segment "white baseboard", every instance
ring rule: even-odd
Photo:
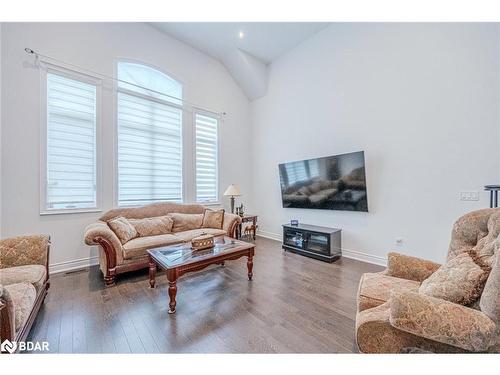
[[[65,272],[72,271],[89,267],[98,264],[98,256],[74,260],[56,263],[50,264],[49,269],[50,274],[55,274]]]
[[[387,261],[386,257],[382,257],[369,254],[360,251],[345,249],[347,248],[342,248],[342,256],[348,258],[357,260],[365,262],[382,266],[387,266]],[[269,239],[281,242],[282,240],[282,235],[270,232],[259,230],[257,236],[263,237]]]
[[[257,235],[262,237],[278,241],[282,241],[282,235],[269,232],[261,230],[258,230]]]

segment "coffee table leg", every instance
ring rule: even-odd
[[[155,280],[157,267],[155,263],[150,256],[149,259],[149,279],[150,287],[153,288],[155,287]]]
[[[247,265],[248,271],[248,279],[251,280],[252,280],[253,275],[252,270],[253,272],[253,255],[248,255]]]
[[[176,281],[169,281],[169,286],[168,293],[170,298],[168,314],[174,314],[176,310],[176,296],[177,290]]]

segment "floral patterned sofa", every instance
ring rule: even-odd
[[[8,238],[0,241],[0,343],[5,340],[16,341],[24,341],[28,335],[32,325],[44,300],[50,285],[48,269],[50,240],[49,236],[43,235],[33,235]]]
[[[474,211],[458,219],[454,225],[446,263],[441,265],[428,261],[396,253],[389,253],[387,269],[380,273],[366,273],[361,279],[357,298],[356,339],[359,350],[364,353],[397,353],[418,350],[440,353],[475,352],[500,352],[500,320],[500,208]]]
[[[156,203],[139,207],[114,209],[107,212],[95,223],[90,224],[85,231],[84,240],[87,245],[99,245],[99,261],[106,285],[111,286],[115,284],[116,275],[123,273],[148,267],[148,260],[147,249],[186,242],[202,234],[225,235],[232,237],[236,237],[236,229],[242,219],[237,215],[226,213],[222,210],[216,211],[208,210],[204,206],[195,204]],[[124,224],[124,229],[116,227]],[[208,214],[213,219],[207,220]]]

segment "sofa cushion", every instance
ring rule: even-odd
[[[358,311],[361,311],[378,306],[389,300],[391,290],[417,291],[420,285],[420,283],[416,281],[403,279],[385,275],[380,273],[364,273],[360,281],[358,293]]]
[[[215,236],[226,235],[226,231],[220,229],[208,228],[200,228],[202,229],[197,229],[181,232],[175,234],[176,237],[180,239],[184,242],[188,242],[192,240],[194,238],[200,236],[204,234],[211,234]]]
[[[3,297],[7,304],[7,308],[14,312],[14,326],[17,333],[27,320],[36,300],[36,291],[33,285],[29,283],[18,283],[16,284],[4,285]]]
[[[165,235],[150,236],[134,238],[123,245],[123,259],[129,259],[144,255],[147,253],[147,250],[152,248],[170,245],[183,242],[180,238],[172,234],[163,234]]]
[[[500,330],[500,260],[500,251],[497,250],[496,254],[496,258],[487,281],[480,299],[479,305],[482,312],[483,312],[496,323]]]
[[[466,253],[460,254],[443,265],[428,278],[422,282],[418,292],[426,295],[445,300],[458,304],[467,305],[478,299],[481,293],[489,273],[484,270],[474,262],[472,258]]]
[[[130,240],[138,236],[138,233],[134,226],[124,217],[119,216],[108,221],[109,226],[117,236],[122,244],[126,243]]]
[[[172,232],[173,224],[173,219],[166,215],[165,216],[137,219],[127,219],[134,227],[137,231],[140,237],[160,235],[164,234],[168,234]]]
[[[24,266],[12,267],[0,269],[0,284],[7,285],[21,283],[25,282],[32,284],[38,291],[42,286],[46,277],[46,270],[45,266],[39,265],[26,265]]]
[[[173,219],[174,223],[172,231],[173,233],[185,231],[195,229],[201,228],[203,220],[204,214],[190,214],[176,213],[172,213],[168,215]]]
[[[202,223],[202,228],[207,228],[222,229],[223,225],[224,215],[225,210],[224,209],[218,210],[216,211],[207,209],[204,214],[203,220]]]

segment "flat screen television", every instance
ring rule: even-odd
[[[279,164],[279,171],[283,208],[296,208],[342,210],[368,212],[367,191],[365,171],[364,151],[344,154]]]

